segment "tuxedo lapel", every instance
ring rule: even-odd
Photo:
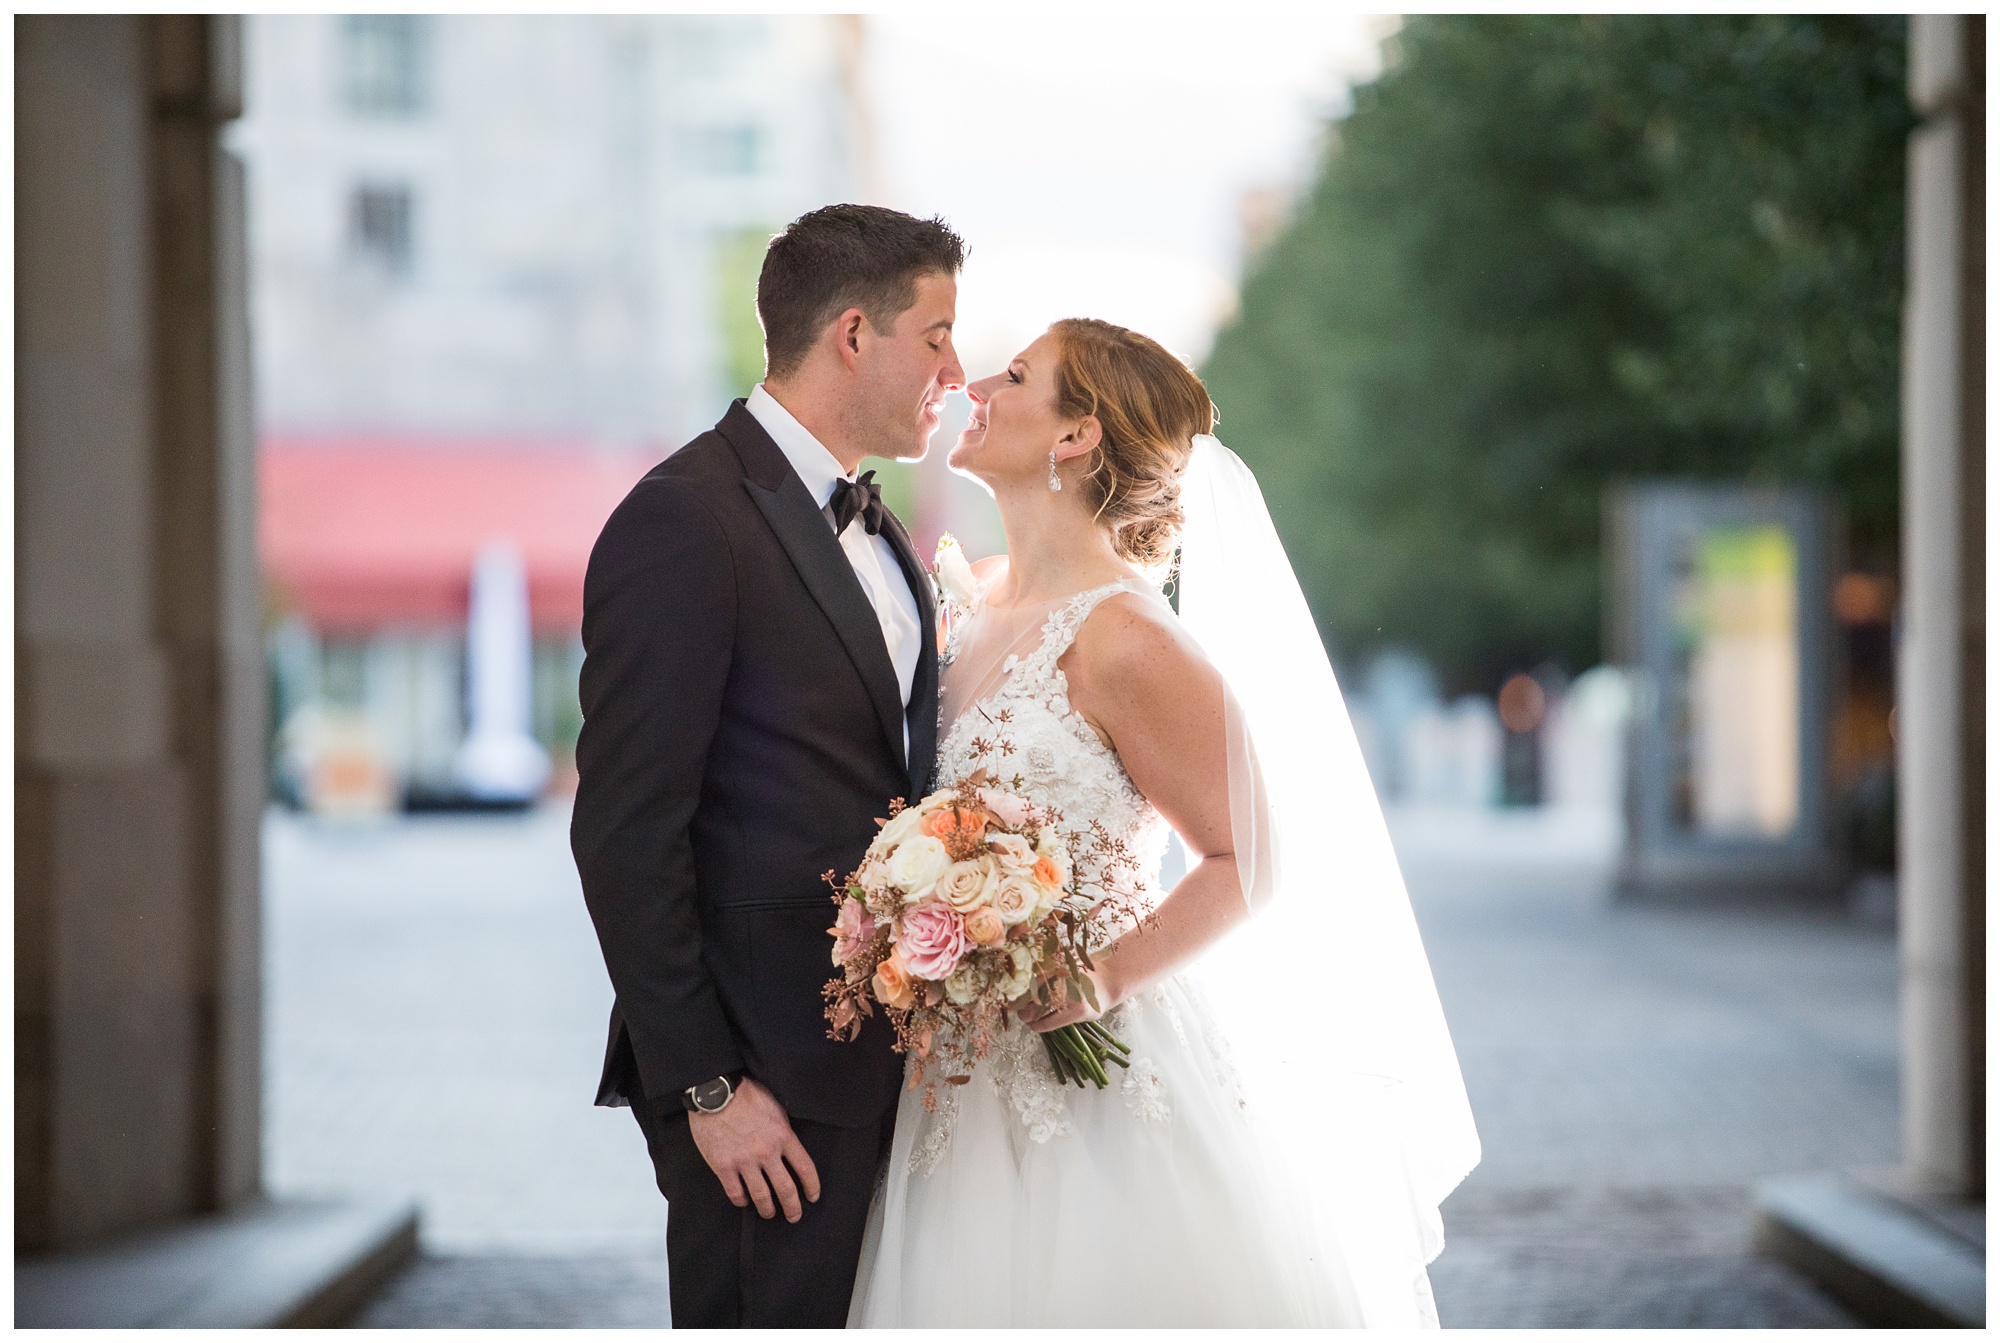
[[[889,541],[918,606],[922,641],[908,709],[909,771],[911,779],[911,803],[919,799],[930,790],[936,744],[939,672],[936,643],[936,611],[930,580],[902,523],[893,513],[886,510],[882,533]]]
[[[904,712],[898,681],[882,635],[879,620],[832,529],[787,460],[740,400],[736,401],[717,428],[731,444],[745,468],[744,486],[787,554],[799,578],[830,621],[861,678],[895,758],[901,758],[904,747]],[[913,733],[911,756],[916,756]]]

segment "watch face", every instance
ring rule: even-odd
[[[694,1089],[694,1099],[697,1106],[704,1110],[712,1110],[720,1108],[730,1097],[731,1089],[727,1080],[723,1078],[716,1078],[700,1084]]]

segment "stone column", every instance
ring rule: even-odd
[[[1984,1200],[1984,839],[1985,673],[1984,500],[1984,17],[1919,15],[1910,20],[1910,91],[1922,124],[1910,141],[1908,186],[1909,269],[1905,315],[1902,464],[1904,605],[1898,671],[1899,869],[1905,1163],[1918,1187],[1949,1197]]]
[[[16,1248],[25,1253],[238,1204],[259,1192],[258,826],[263,796],[263,727],[241,172],[217,141],[239,104],[238,20],[195,16],[40,16],[16,18]]]

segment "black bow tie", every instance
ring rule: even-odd
[[[838,482],[824,511],[832,523],[838,536],[857,515],[863,519],[866,531],[872,536],[880,533],[887,511],[880,499],[881,487],[874,479],[875,472],[871,470],[862,474],[858,480],[843,479]]]

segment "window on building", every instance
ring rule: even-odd
[[[407,117],[424,112],[428,106],[429,44],[429,18],[416,15],[350,15],[343,18],[342,89],[345,106],[354,113],[372,116]]]
[[[352,244],[356,254],[363,259],[380,265],[391,274],[402,275],[409,271],[413,249],[413,196],[406,185],[363,184],[354,190],[350,207]]]
[[[700,171],[713,176],[748,176],[756,174],[761,166],[763,137],[759,127],[751,124],[706,126],[695,132],[695,155]]]

